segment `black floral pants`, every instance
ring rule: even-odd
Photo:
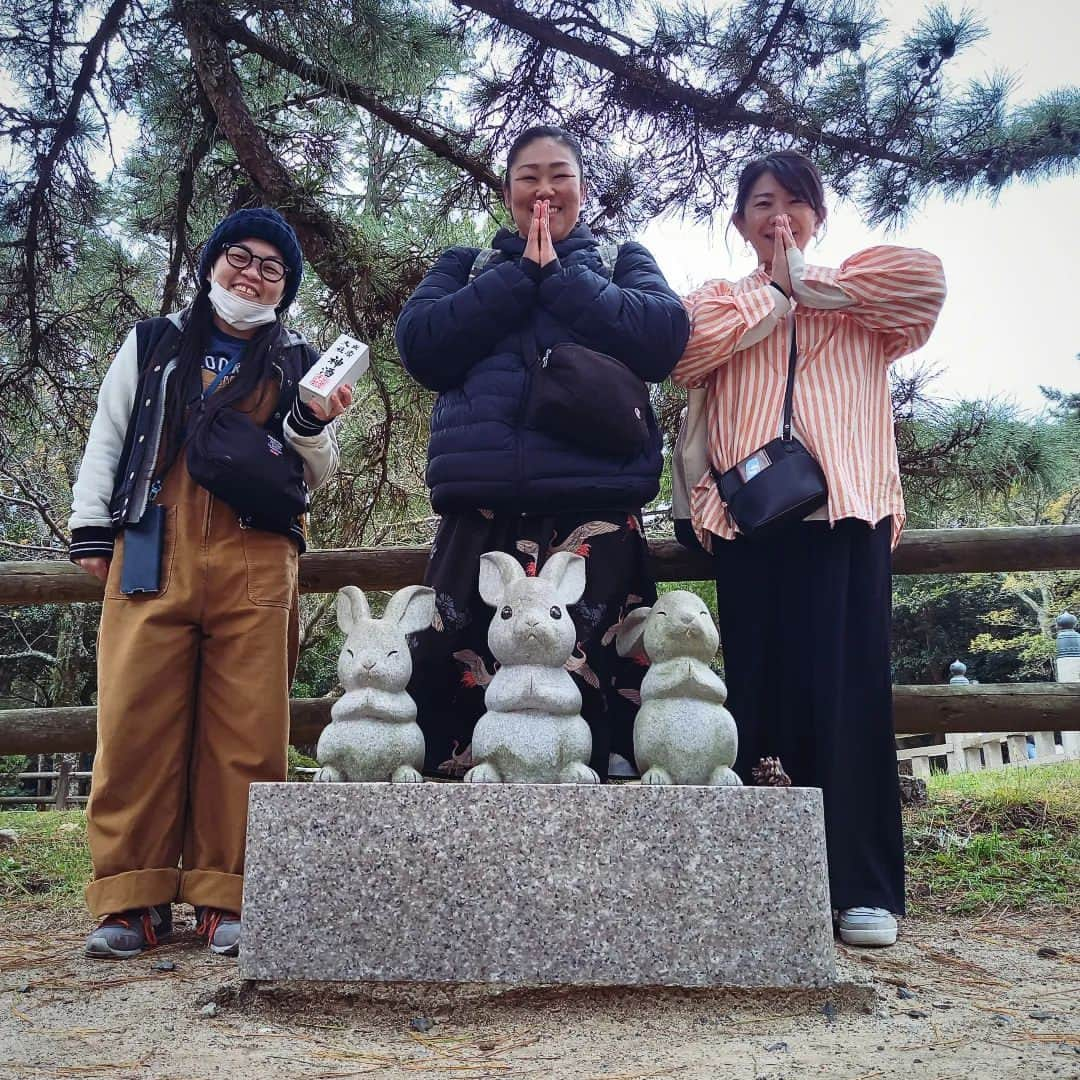
[[[632,608],[656,602],[655,585],[649,573],[639,510],[566,513],[547,516],[516,515],[479,510],[445,515],[436,535],[424,581],[437,592],[435,626],[412,637],[413,675],[408,689],[418,706],[418,720],[427,742],[425,771],[432,775],[460,776],[471,766],[470,745],[473,728],[484,712],[484,691],[498,667],[487,646],[487,630],[494,612],[478,595],[479,559],[485,552],[502,551],[517,557],[528,574],[535,574],[550,555],[563,550],[586,557],[586,589],[580,601],[569,609],[577,630],[577,646],[566,665],[582,694],[582,714],[592,731],[593,749],[590,764],[605,780],[611,751],[633,760],[632,734],[645,667],[617,655],[614,638],[621,621]]]

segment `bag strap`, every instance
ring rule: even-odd
[[[202,392],[201,399],[204,403],[209,398],[219,385],[233,370],[239,362],[241,356],[234,356],[221,371],[219,371],[207,388]]]
[[[784,402],[782,437],[784,441],[791,441],[791,433],[794,385],[798,353],[797,338],[794,316],[792,322],[787,381]]]
[[[472,263],[468,276],[467,283],[472,283],[479,273],[481,273],[496,256],[502,253],[493,248],[485,248],[479,250]]]
[[[600,244],[598,250],[604,272],[608,278],[613,278],[615,266],[619,255],[619,244],[614,242],[609,241]]]

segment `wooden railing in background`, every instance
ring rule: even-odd
[[[1080,730],[1080,684],[1015,684],[960,686],[894,686],[896,730],[898,734]],[[912,530],[905,533],[893,559],[896,574],[926,574],[1034,570],[1080,569],[1080,526],[1044,526],[1027,528]],[[426,547],[314,551],[302,556],[300,568],[301,592],[334,592],[344,584],[355,584],[366,590],[394,589],[421,581],[429,552]],[[62,707],[0,711],[0,755],[88,751],[94,748],[95,709]],[[68,562],[0,562],[0,605],[90,602],[102,599],[102,584]],[[656,580],[671,582],[710,580],[710,558],[668,541],[649,545]],[[331,699],[293,699],[291,741],[296,744],[312,744],[329,718]]]

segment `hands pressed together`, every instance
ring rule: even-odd
[[[543,267],[558,259],[551,236],[549,219],[550,205],[549,200],[537,200],[533,206],[533,213],[523,257],[530,260]]]
[[[783,290],[786,296],[791,297],[792,289],[786,251],[797,246],[791,231],[791,218],[784,213],[773,218],[774,234],[773,238],[774,246],[771,267],[771,280]]]

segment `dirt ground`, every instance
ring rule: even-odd
[[[909,1080],[1080,1078],[1080,926],[1004,916],[978,921],[908,919],[896,948],[878,951],[838,949],[842,984],[827,991],[785,992],[560,989],[496,990],[476,986],[298,984],[240,985],[233,961],[211,955],[196,945],[189,920],[172,943],[132,962],[86,961],[79,948],[89,921],[39,912],[9,917],[0,931],[0,1078],[108,1077],[112,1080],[207,1080],[211,1078],[340,1080],[367,1075],[377,1078],[545,1078],[549,1080],[712,1080],[802,1080],[805,1076],[857,1080],[900,1077]]]

